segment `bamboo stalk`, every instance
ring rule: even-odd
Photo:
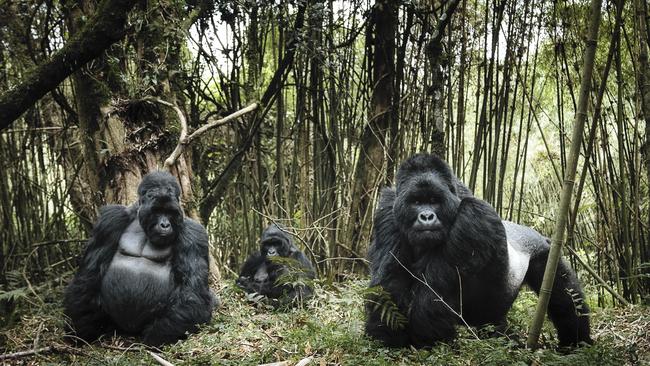
[[[541,288],[534,318],[531,324],[527,344],[528,348],[537,348],[538,340],[550,298],[557,268],[561,255],[563,242],[574,183],[587,110],[599,29],[601,15],[600,11],[602,0],[591,0],[591,20],[585,46],[584,60],[580,90],[578,108],[575,116],[571,143],[558,214],[550,251]]]

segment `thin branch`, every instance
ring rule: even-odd
[[[178,144],[170,156],[165,160],[164,165],[167,169],[173,165],[186,147],[203,134],[210,130],[227,124],[242,116],[255,110],[259,107],[259,103],[252,103],[252,104],[229,115],[221,119],[212,121],[205,125],[199,128],[187,137],[187,127],[185,122],[181,120],[181,126],[185,125],[184,129],[182,129]],[[178,109],[179,117],[182,113]]]
[[[573,256],[592,276],[597,282],[615,298],[619,301],[626,306],[630,306],[630,303],[618,293],[602,278],[598,274],[589,264],[582,260],[578,254],[569,246],[566,246],[566,248]]]
[[[371,262],[365,258],[359,257],[342,257],[338,256],[340,257],[330,257],[317,261],[318,264],[330,261],[344,261],[342,260],[349,261],[359,261],[366,265],[367,265]]]
[[[397,262],[401,266],[415,279],[427,287],[439,300],[441,302],[455,315],[460,319],[470,332],[477,340],[480,339],[472,328],[465,320],[462,315],[455,311],[450,305],[446,303],[440,295],[429,285],[425,278],[423,274],[421,279],[413,274],[391,251],[390,253]]]
[[[242,116],[255,110],[259,107],[259,103],[253,103],[248,106],[237,111],[221,119],[212,121],[203,126],[199,128],[194,132],[187,138],[187,142],[190,143],[204,133],[212,129],[225,125]]]
[[[32,247],[38,247],[51,245],[56,244],[78,243],[82,242],[86,242],[89,240],[86,238],[81,238],[79,239],[59,239],[48,241],[34,243],[33,242]]]
[[[259,103],[254,103],[227,116],[218,120],[212,121],[194,131],[192,134],[188,135],[188,126],[187,121],[181,109],[176,105],[155,97],[147,97],[142,99],[144,101],[152,101],[164,105],[173,109],[177,115],[181,129],[178,143],[176,147],[169,157],[164,161],[164,168],[169,170],[172,165],[174,165],[187,146],[191,144],[196,139],[208,131],[215,128],[225,125],[242,116],[255,110],[259,107]]]
[[[181,126],[185,126],[181,130],[181,135],[178,140],[178,144],[172,153],[165,161],[165,168],[167,169],[176,163],[176,161],[183,152],[186,146],[199,137],[211,129],[219,127],[229,123],[242,116],[255,110],[259,107],[259,104],[254,103],[247,107],[239,110],[223,118],[209,123],[201,127],[188,136],[187,135],[187,124],[185,121],[185,116],[181,122]],[[179,109],[179,116],[183,116]]]
[[[188,128],[186,119],[183,113],[179,107],[174,104],[165,101],[159,98],[153,97],[146,97],[141,100],[144,101],[149,101],[158,103],[174,109],[177,115],[181,128],[179,143],[174,151],[170,157],[165,160],[164,165],[165,169],[169,170],[170,167],[175,163],[177,158],[182,152],[181,143],[186,140],[187,132]],[[173,160],[169,161],[173,158]]]

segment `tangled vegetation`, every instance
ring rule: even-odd
[[[249,302],[244,293],[230,281],[224,281],[220,291],[223,303],[210,324],[184,341],[153,351],[163,359],[175,365],[254,365],[279,362],[283,365],[293,365],[307,358],[315,365],[617,365],[641,365],[650,363],[650,311],[645,307],[610,308],[604,309],[595,307],[592,320],[595,345],[579,349],[569,354],[555,351],[555,332],[550,324],[545,324],[542,336],[542,348],[534,352],[525,349],[526,328],[533,313],[536,296],[530,291],[523,291],[509,315],[510,327],[507,337],[482,337],[476,340],[468,330],[461,330],[461,336],[451,344],[442,344],[428,350],[384,348],[363,334],[363,296],[366,284],[365,278],[330,284],[316,283],[316,295],[302,309],[278,310]],[[119,365],[158,364],[156,360],[144,346],[132,343],[133,339],[118,337],[79,348],[72,348],[63,341],[63,318],[59,301],[61,288],[54,287],[40,305],[33,299],[28,299],[32,304],[17,323],[0,335],[5,354],[48,347],[44,352],[4,361],[34,364]]]

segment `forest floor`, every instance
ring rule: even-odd
[[[63,322],[60,301],[62,289],[56,289],[39,304],[25,305],[27,309],[11,327],[0,331],[0,364],[5,364],[152,365],[170,363],[176,365],[254,365],[281,362],[277,365],[294,365],[302,361],[311,365],[587,365],[650,365],[650,308],[644,307],[594,309],[592,319],[592,335],[596,344],[565,354],[554,351],[555,333],[550,323],[545,324],[541,339],[543,348],[532,353],[521,345],[525,340],[525,331],[534,311],[536,298],[530,291],[523,291],[510,313],[510,337],[476,339],[467,329],[461,329],[458,340],[449,345],[442,344],[428,350],[384,348],[363,335],[363,301],[362,294],[367,280],[353,280],[342,283],[317,285],[317,295],[302,308],[280,311],[249,303],[243,293],[234,287],[231,280],[220,289],[221,307],[214,315],[212,322],[184,341],[151,352],[130,338],[114,338],[75,349],[63,342]],[[41,349],[40,353],[2,359],[11,353]]]

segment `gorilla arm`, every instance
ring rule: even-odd
[[[400,234],[393,213],[393,207],[395,199],[395,191],[390,188],[386,188],[382,191],[378,207],[375,213],[372,244],[369,249],[368,258],[370,262],[371,279],[370,288],[378,287],[389,295],[401,314],[406,316],[412,298],[411,287],[414,280],[401,266],[393,256],[399,259],[403,263],[410,263],[407,254],[402,252],[400,245]],[[401,347],[409,344],[409,337],[405,326],[393,328],[387,324],[386,319],[382,319],[382,296],[370,293],[366,302],[366,333],[372,337],[391,347]]]
[[[93,229],[92,235],[88,242],[79,270],[66,290],[64,298],[64,312],[69,317],[71,322],[70,326],[77,336],[87,341],[92,341],[111,330],[112,322],[109,316],[101,309],[100,294],[102,278],[116,251],[121,235],[131,221],[135,220],[135,208],[118,205],[102,206],[99,219]]]
[[[507,266],[507,244],[505,228],[498,214],[488,203],[474,197],[466,197],[461,201],[456,214],[455,220],[450,229],[448,240],[445,250],[445,257],[448,261],[457,265],[460,270],[468,270],[475,273],[496,259],[503,258],[506,262],[501,264]]]
[[[208,285],[209,270],[208,263],[208,237],[204,227],[187,217],[184,222],[184,228],[176,242],[173,249],[172,269],[174,285],[174,289],[164,312],[143,331],[143,342],[150,345],[157,345],[173,342],[183,337],[186,332],[195,332],[198,323],[205,323],[209,321],[213,310],[218,303],[216,297],[211,292]]]
[[[236,284],[247,292],[253,292],[260,293],[261,286],[256,281],[256,277],[259,277],[260,282],[265,283],[268,281],[269,275],[265,265],[265,257],[259,252],[258,252],[248,257],[241,269],[239,278],[236,280]],[[261,270],[267,273],[260,273]],[[265,274],[266,278],[262,278]]]

